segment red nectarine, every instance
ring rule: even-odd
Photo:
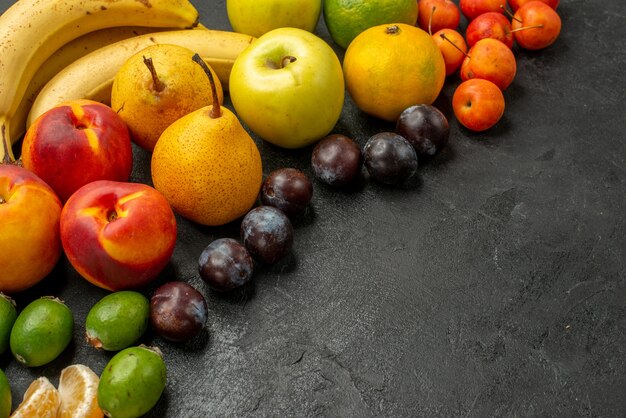
[[[0,276],[0,292],[13,293],[28,289],[40,281],[51,272],[61,255],[62,251],[59,230],[59,222],[62,206],[54,191],[42,180],[29,170],[12,164],[0,164],[0,265],[2,269]]]
[[[132,168],[132,151],[130,135],[126,125],[119,115],[108,106],[98,102],[80,99],[64,103],[54,107],[38,117],[27,131],[22,146],[22,159],[24,167],[32,171],[49,184],[63,202],[67,200],[74,191],[91,181],[104,180],[125,181],[129,179]]]
[[[88,184],[80,188],[68,199],[61,214],[60,227],[62,244],[68,259],[81,276],[97,286],[114,291],[141,287],[155,278],[168,263],[174,249],[177,233],[175,216],[167,200],[155,189],[146,184],[100,180]]]

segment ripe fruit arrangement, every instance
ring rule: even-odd
[[[431,33],[442,53],[446,66],[446,78],[458,73],[462,82],[457,86],[452,104],[455,116],[463,126],[472,131],[484,131],[494,126],[504,114],[505,96],[493,91],[490,84],[479,82],[484,88],[469,88],[465,82],[471,79],[479,79],[491,81],[503,92],[514,80],[517,70],[515,53],[518,47],[522,49],[537,50],[548,47],[558,38],[561,27],[561,21],[556,9],[558,2],[533,0],[523,1],[485,0],[460,0],[458,7],[443,0],[419,0],[425,12],[430,8],[429,21],[422,15],[420,26]],[[456,8],[460,11],[465,18],[467,24],[463,35],[457,22],[456,26],[449,25],[435,33],[432,29],[434,20],[438,10],[446,16],[454,15],[450,10]],[[508,5],[515,13],[508,10]],[[472,90],[471,95],[466,92]]]
[[[512,16],[480,0],[469,1],[465,11],[449,0],[419,0],[420,20],[399,27],[415,34],[428,50],[428,62],[436,67],[433,77],[420,82],[430,96],[388,106],[398,95],[374,103],[373,97],[360,97],[373,89],[352,86],[372,81],[358,75],[354,61],[342,64],[349,92],[360,109],[395,124],[395,131],[373,134],[362,151],[357,140],[334,133],[304,140],[307,145],[317,142],[311,153],[311,170],[319,182],[339,188],[354,184],[364,168],[371,178],[385,184],[400,184],[415,174],[419,164],[436,156],[447,144],[451,126],[441,112],[432,105],[450,75],[459,74],[461,81],[451,105],[460,124],[479,132],[495,125],[504,113],[504,91],[514,80],[516,69],[512,41],[520,48],[541,49],[553,44],[561,29],[555,2],[519,1],[510,5],[516,13]],[[32,139],[44,131],[40,117],[64,103],[88,100],[110,104],[114,80],[131,56],[146,54],[146,48],[169,44],[197,52],[223,90],[212,94],[213,103],[198,121],[205,122],[210,107],[219,108],[231,85],[230,72],[241,53],[256,40],[251,35],[190,27],[197,25],[198,13],[190,3],[170,0],[153,0],[148,16],[137,1],[94,1],[88,4],[107,3],[116,15],[101,16],[101,8],[85,9],[82,2],[66,2],[68,9],[51,11],[51,1],[22,0],[0,17],[0,63],[4,69],[0,81],[1,158],[7,162],[14,159],[12,147],[27,129]],[[171,151],[184,136],[192,137],[205,128],[168,124],[169,132],[144,145],[134,142],[153,155],[156,188],[168,188],[169,200],[150,200],[140,205],[150,216],[133,222],[128,203],[148,193],[131,187],[128,164],[116,170],[124,174],[117,185],[95,184],[110,196],[120,193],[118,201],[111,204],[68,205],[65,214],[36,232],[40,240],[48,237],[46,258],[30,256],[22,265],[40,268],[32,279],[5,284],[0,277],[0,291],[14,293],[27,289],[46,276],[64,249],[73,266],[96,285],[111,290],[116,297],[129,287],[144,289],[165,267],[173,253],[177,228],[167,205],[177,209],[172,197],[186,180],[218,162],[202,163],[172,182],[171,172],[158,174],[182,164],[180,158],[166,158],[163,153],[178,157],[187,152],[189,162],[202,153],[196,149]],[[179,209],[177,213],[192,222],[215,226],[230,222],[241,222],[239,238],[210,241],[198,258],[198,276],[215,292],[235,291],[251,281],[258,264],[267,267],[286,259],[293,248],[298,218],[305,213],[313,197],[313,184],[303,171],[289,166],[262,176],[261,157],[251,150],[253,175],[244,175],[251,191],[243,206],[209,220],[194,217],[194,211],[206,216],[206,208]],[[107,351],[130,350],[147,363],[132,372],[146,370],[157,391],[140,395],[147,400],[144,405],[118,403],[115,393],[140,389],[131,380],[120,387],[110,382],[125,364],[126,351],[102,374],[109,379],[102,389],[102,406],[130,416],[147,412],[158,401],[165,384],[165,357],[131,346],[139,341],[149,325],[162,338],[176,344],[197,337],[208,319],[206,300],[198,289],[174,279],[153,292],[148,309],[145,295],[140,297],[141,313],[134,312],[128,304],[104,302],[91,317],[78,319],[87,324],[89,340]],[[99,377],[79,364],[62,374],[58,389],[40,378],[25,395],[23,411],[38,402],[51,409],[82,408],[85,416],[102,416],[96,391]],[[57,213],[78,187],[62,194],[37,185],[24,180],[25,197],[36,199],[41,210],[19,209],[9,215],[22,223],[32,223],[32,212]],[[40,66],[63,45],[87,43],[86,31],[96,31],[103,46],[81,57],[68,53],[64,68],[53,75]],[[121,233],[89,239],[89,232],[76,226],[100,210],[100,220],[108,224],[123,218],[140,227],[137,233]],[[459,28],[461,10],[466,18],[484,9],[502,26],[480,26],[467,44]],[[67,329],[57,332],[60,338],[45,355],[35,354],[29,365],[52,361],[67,347]],[[0,211],[10,208],[4,191],[16,176],[17,166],[0,166]],[[473,46],[497,44],[497,56],[504,57],[499,71],[488,73],[488,61]],[[143,236],[143,242],[158,245],[156,260],[139,251],[140,245],[115,240],[124,235]],[[156,27],[110,37],[105,26],[115,25],[126,32],[131,26],[149,23]],[[98,310],[112,311],[114,306],[123,308],[115,326],[95,317]],[[331,126],[338,119],[344,97],[335,87]],[[146,225],[159,218],[150,206],[162,208],[164,223],[149,235]],[[20,341],[31,338],[20,321],[15,329],[16,351],[19,356]],[[14,319],[0,324],[0,337],[6,335],[5,351]],[[99,262],[81,252],[81,245],[101,251]],[[221,191],[227,179],[218,177],[214,187],[231,198],[242,193]],[[44,29],[47,34],[43,43],[32,42],[33,31]],[[255,142],[241,130],[217,141],[227,141],[236,136]],[[15,311],[8,299],[0,298],[9,317]],[[70,318],[64,308],[61,328],[69,328]],[[202,190],[184,193],[197,203]],[[377,52],[369,52],[358,63],[378,58]],[[281,56],[280,66],[290,66],[293,57]],[[391,77],[389,73],[378,73],[379,83]],[[76,28],[60,34],[62,23]],[[121,270],[129,282],[116,282]],[[8,32],[9,22],[17,24],[18,30]],[[346,55],[353,55],[359,43],[351,50],[348,42]],[[21,45],[19,50],[9,51],[12,42]],[[425,60],[423,51],[409,56]],[[224,147],[227,152],[235,147],[235,140]],[[295,148],[303,145],[297,141],[284,147]],[[22,148],[22,157],[27,165],[25,156],[32,151]],[[236,111],[228,122],[236,126]],[[478,13],[474,20],[491,20]],[[408,20],[413,19],[413,9],[407,9]],[[229,265],[219,264],[223,257],[229,258]],[[237,77],[242,80],[247,74],[245,68]],[[1,229],[8,224],[3,212]],[[414,85],[400,91],[418,90]],[[28,31],[24,16],[30,16]],[[382,24],[383,30],[396,25]],[[38,190],[42,197],[26,187]]]
[[[0,61],[3,72],[0,82],[0,126],[4,126],[5,141],[12,144],[19,139],[8,139],[10,125],[28,85],[34,76],[37,69],[57,50],[70,41],[88,32],[113,26],[139,25],[158,27],[190,27],[198,23],[198,12],[191,3],[169,0],[153,0],[149,8],[140,2],[129,0],[115,2],[99,1],[84,2],[74,1],[63,2],[45,1],[22,1],[14,3],[0,18]],[[3,150],[0,157],[3,158]]]

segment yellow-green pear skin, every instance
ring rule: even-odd
[[[256,144],[243,127],[233,112],[224,107],[219,107],[221,115],[215,118],[211,116],[212,106],[207,106],[182,117],[167,128],[160,137],[154,149],[151,162],[151,173],[154,187],[163,194],[177,213],[190,220],[200,224],[213,226],[226,224],[246,214],[255,205],[262,182],[262,163],[261,156]]]
[[[212,90],[206,80],[206,75],[201,67],[192,61],[193,51],[184,47],[172,44],[156,44],[143,49],[129,58],[115,75],[111,95],[111,106],[127,124],[133,142],[148,151],[152,151],[160,135],[172,122],[189,113],[212,103]],[[212,70],[220,103],[223,103],[223,90],[216,73]],[[153,66],[158,83],[155,82],[149,65]]]

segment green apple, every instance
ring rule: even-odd
[[[229,20],[234,31],[257,37],[273,29],[284,27],[294,27],[313,32],[317,25],[321,12],[322,0],[227,0],[226,5]]]
[[[265,140],[279,146],[292,149],[306,146],[324,137],[333,129],[341,114],[344,100],[344,81],[341,64],[333,49],[322,39],[307,31],[295,28],[279,28],[271,31],[258,38],[238,56],[233,65],[229,83],[231,100],[238,116],[253,132]]]

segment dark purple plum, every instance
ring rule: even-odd
[[[315,177],[322,182],[331,186],[342,187],[351,184],[360,174],[363,160],[361,150],[358,144],[352,139],[346,136],[338,134],[333,134],[322,139],[315,147],[312,153],[311,162],[312,167]]]
[[[404,110],[400,115],[396,124],[396,132],[409,141],[415,150],[419,158],[427,159],[435,155],[445,147],[448,141],[450,131],[448,121],[444,114],[438,109],[431,105],[422,104],[411,106]]]
[[[300,170],[293,168],[281,168],[270,173],[263,183],[260,194],[261,202],[265,205],[276,207],[284,212],[289,217],[294,217],[302,213],[310,202],[313,194],[313,187],[311,182],[307,176]]]
[[[374,135],[368,139],[363,151],[364,157],[364,164],[369,173],[372,178],[381,183],[391,185],[398,184],[408,179],[416,172],[418,165],[417,155],[411,144],[403,137],[395,133],[389,132],[383,132]]]
[[[150,301],[150,320],[152,328],[165,339],[176,342],[184,342],[199,334],[207,320],[207,305],[204,296],[192,286],[184,282],[178,281],[173,281],[160,286],[153,294]]]
[[[259,206],[249,211],[242,221],[241,228],[241,235],[244,245],[253,257],[262,263],[270,265],[275,263],[287,255],[291,250],[293,242],[293,228],[289,219],[283,212],[276,208],[271,206]]]
[[[202,252],[198,260],[200,276],[212,289],[223,292],[231,290],[242,286],[248,282],[253,277],[253,261],[251,256],[247,249],[238,241],[231,238],[220,238],[210,243]]]

